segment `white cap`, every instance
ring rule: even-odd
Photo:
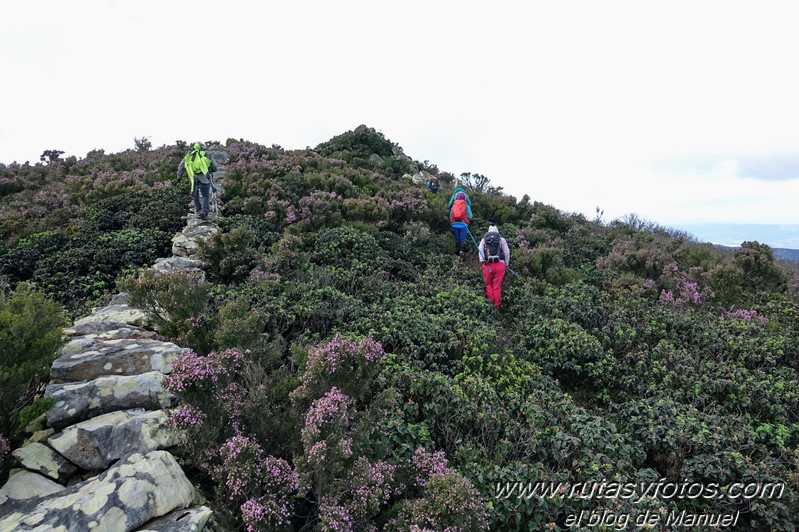
[[[488,232],[492,232],[499,233],[497,226],[493,225],[492,225],[488,228]]]

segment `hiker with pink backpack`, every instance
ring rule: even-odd
[[[469,224],[472,218],[471,204],[471,200],[462,187],[458,187],[454,191],[451,197],[448,205],[450,208],[450,219],[451,229],[456,241],[456,254],[463,255],[467,250],[468,245],[466,242]]]

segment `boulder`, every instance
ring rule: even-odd
[[[151,371],[158,371],[162,373],[170,373],[171,364],[175,357],[186,350],[173,343],[150,339],[132,339],[128,338],[108,339],[86,336],[82,336],[73,339],[65,344],[59,351],[59,356],[53,363],[51,369],[51,378],[54,382],[75,381],[86,381],[105,375],[134,375]]]
[[[113,411],[136,409],[155,410],[172,406],[176,401],[175,397],[163,387],[164,374],[159,371],[152,371],[138,375],[101,377],[87,382],[48,385],[45,390],[45,397],[58,400],[47,412],[48,427],[61,428],[70,424]]]
[[[180,257],[196,258],[199,254],[199,248],[198,241],[209,239],[219,231],[218,227],[209,223],[200,221],[195,218],[190,218],[185,229],[182,232],[174,236],[172,240],[173,245],[172,248],[173,255]]]
[[[202,530],[213,513],[211,509],[206,506],[199,506],[183,510],[175,510],[164,516],[149,522],[136,532],[194,532]]]
[[[19,501],[50,495],[65,490],[64,486],[40,474],[29,471],[22,470],[15,473],[10,476],[7,482],[0,490],[0,515],[4,514],[4,505],[8,500]]]
[[[177,439],[175,432],[167,426],[167,415],[162,411],[147,412],[132,410],[108,413],[66,428],[60,433],[50,437],[48,443],[56,450],[73,463],[86,470],[104,469],[113,462],[132,452],[144,453],[155,450],[165,449],[176,445]]]
[[[159,273],[182,272],[202,272],[204,278],[203,264],[202,261],[188,258],[189,257],[171,257],[167,259],[158,259],[151,268],[152,269]]]
[[[53,530],[79,530],[132,531],[155,518],[166,515],[175,509],[189,507],[195,495],[195,491],[173,456],[165,451],[155,451],[144,454],[136,453],[128,455],[107,471],[95,478],[43,497],[19,501],[9,499],[4,506],[0,523],[0,531]]]
[[[124,292],[115,296],[107,306],[93,309],[93,313],[88,316],[74,322],[74,327],[80,327],[88,323],[97,322],[111,322],[121,325],[130,325],[147,328],[151,325],[151,320],[147,314],[143,311],[127,304],[128,294]]]
[[[63,484],[73,475],[77,472],[77,468],[62,456],[49,447],[41,443],[36,442],[19,448],[14,450],[12,454],[25,469],[42,474]]]
[[[102,340],[109,340],[125,338],[128,339],[160,339],[159,335],[154,331],[131,325],[105,321],[96,321],[92,322],[85,322],[78,325],[73,325],[64,329],[65,335],[73,337],[81,337],[94,338]]]

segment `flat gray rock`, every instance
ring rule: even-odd
[[[213,513],[211,509],[206,506],[200,506],[182,510],[175,510],[164,516],[154,520],[148,523],[136,532],[194,532],[202,530]]]
[[[169,448],[177,444],[177,439],[173,430],[168,427],[166,414],[162,411],[147,412],[131,410],[108,413],[66,428],[60,433],[49,438],[49,445],[74,464],[88,471],[105,469],[113,462],[130,453],[142,453]]]
[[[58,429],[77,422],[114,411],[135,409],[156,410],[173,406],[177,399],[163,387],[164,374],[159,371],[151,371],[139,375],[99,377],[90,381],[77,383],[53,384],[48,385],[45,390],[44,398],[53,398],[58,401],[46,412],[48,426]]]
[[[17,501],[21,501],[53,494],[65,490],[64,486],[40,474],[23,470],[11,475],[6,483],[0,490],[0,515],[5,513],[3,506],[8,500]]]
[[[172,455],[165,451],[155,451],[144,454],[136,453],[127,456],[113,467],[95,478],[44,497],[19,501],[9,499],[3,507],[0,519],[0,532],[38,530],[74,530],[133,531],[155,518],[169,514],[172,510],[189,507],[195,495],[195,490]]]
[[[64,329],[66,335],[72,337],[79,337],[83,336],[103,340],[110,340],[123,338],[132,339],[141,339],[145,338],[157,340],[161,338],[155,331],[136,326],[106,321],[96,321],[94,322],[85,322],[78,325],[73,325]]]
[[[77,467],[51,448],[41,443],[36,442],[19,448],[14,450],[12,454],[25,469],[42,474],[63,484],[72,476],[77,472]]]
[[[53,363],[51,369],[51,378],[54,382],[77,381],[87,381],[104,375],[134,375],[151,371],[171,372],[171,364],[175,357],[187,350],[172,343],[159,340],[126,338],[104,339],[92,336],[81,336],[68,341],[59,351],[59,356]]]

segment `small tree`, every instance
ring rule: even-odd
[[[465,172],[460,175],[460,181],[463,187],[471,191],[477,191],[485,193],[498,193],[502,191],[503,187],[496,187],[492,186],[489,179],[485,176],[477,173],[473,174],[468,172]]]
[[[49,164],[59,159],[60,155],[66,152],[59,150],[45,150],[40,157],[40,161],[44,162]]]
[[[152,148],[152,144],[149,137],[142,137],[140,138],[134,138],[134,143],[136,151],[141,152],[147,152]]]

